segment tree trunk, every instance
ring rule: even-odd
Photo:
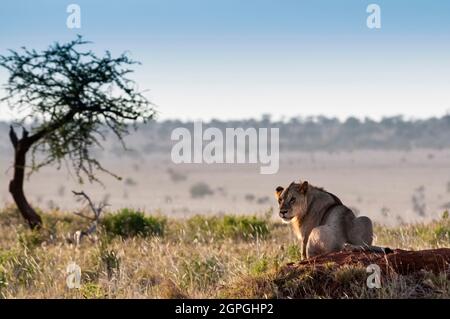
[[[22,138],[18,140],[17,136],[12,127],[10,129],[10,138],[15,151],[14,170],[14,175],[9,185],[9,190],[20,212],[28,223],[31,229],[38,228],[42,225],[42,219],[30,205],[25,196],[23,189],[24,178],[26,163],[26,154],[31,145],[28,139],[28,132],[24,129]]]

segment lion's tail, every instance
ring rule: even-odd
[[[366,252],[370,252],[388,254],[392,253],[393,251],[392,249],[388,247],[384,247],[369,245],[354,245],[348,243],[344,245],[344,250],[357,251]]]

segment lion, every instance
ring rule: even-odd
[[[275,194],[279,205],[279,215],[283,222],[291,224],[297,237],[301,243],[302,249],[302,258],[308,258],[322,254],[339,251],[343,249],[357,251],[367,251],[389,253],[390,249],[376,246],[372,246],[373,236],[373,229],[372,222],[367,216],[356,217],[354,213],[349,208],[345,206],[337,196],[328,192],[321,188],[312,186],[306,181],[298,183],[292,182],[285,190],[282,186],[277,186]]]

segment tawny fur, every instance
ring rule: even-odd
[[[293,182],[285,189],[279,185],[276,190],[276,197],[278,201],[280,210],[279,214],[283,221],[291,224],[295,233],[299,240],[302,246],[302,256],[309,258],[318,255],[338,251],[343,249],[360,250],[368,250],[376,252],[385,252],[384,248],[372,246],[373,236],[373,227],[370,219],[364,216],[358,217],[334,195],[320,188],[312,186],[308,182],[298,183]]]

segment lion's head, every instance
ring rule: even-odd
[[[309,185],[307,181],[298,183],[293,182],[285,189],[281,186],[276,187],[275,195],[279,205],[279,215],[282,220],[287,223],[291,221],[296,216],[301,219],[306,212],[307,208],[307,194]]]

